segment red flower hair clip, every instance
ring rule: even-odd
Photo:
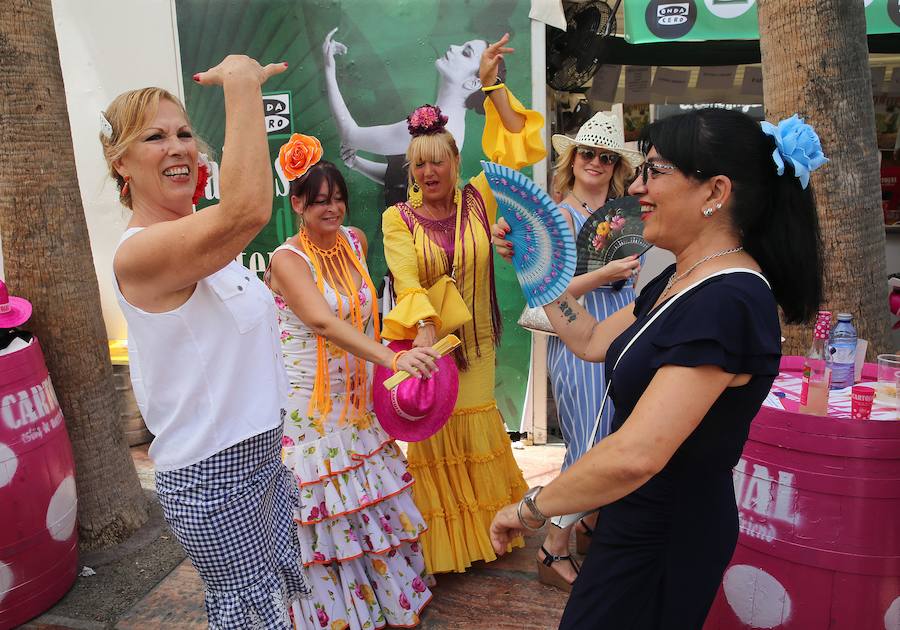
[[[203,195],[211,170],[210,163],[206,154],[200,153],[198,158],[197,179],[196,187],[192,199],[193,206],[194,204],[195,206]]]
[[[407,117],[408,129],[411,136],[415,137],[423,135],[430,135],[443,131],[448,121],[448,117],[442,113],[439,107],[433,105],[427,104],[417,108]]]

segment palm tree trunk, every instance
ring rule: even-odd
[[[789,2],[759,1],[758,11],[766,116],[773,122],[797,113],[816,128],[830,163],[812,175],[824,239],[825,259],[825,310],[853,313],[859,337],[870,340],[869,358],[890,349],[889,312],[887,300],[885,244],[874,115],[863,3],[844,0],[793,0]],[[784,326],[784,354],[804,354],[811,340],[811,326]]]
[[[3,139],[3,158],[0,162],[0,230],[7,282],[13,293],[26,297],[34,305],[34,314],[27,327],[39,337],[65,418],[75,457],[79,530],[82,549],[91,549],[122,541],[148,519],[147,505],[118,420],[119,406],[112,376],[98,286],[76,174],[73,149],[50,0],[5,0],[0,12],[0,135]]]

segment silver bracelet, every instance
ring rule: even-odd
[[[544,486],[537,486],[528,490],[523,497],[522,502],[527,506],[534,517],[539,520],[546,521],[547,517],[540,511],[536,505],[535,501],[537,497],[542,490]]]
[[[536,498],[543,488],[542,486],[537,486],[527,491],[517,506],[517,515],[522,526],[529,530],[534,531],[542,529],[546,524],[548,519],[537,507],[535,503]],[[541,525],[534,527],[529,526],[525,521],[522,515],[522,509],[523,505],[527,507],[535,519],[541,521]]]
[[[523,498],[518,504],[516,510],[517,516],[521,526],[526,529],[532,531],[539,531],[543,529],[546,525],[547,522],[545,518],[540,525],[536,527],[530,526],[526,521],[522,513],[522,509],[525,503]]]

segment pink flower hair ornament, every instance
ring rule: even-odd
[[[444,130],[449,118],[443,114],[438,106],[427,104],[417,108],[407,117],[408,129],[410,135],[414,137],[439,133]]]

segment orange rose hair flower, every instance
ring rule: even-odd
[[[294,133],[286,144],[282,146],[279,152],[279,161],[283,172],[288,180],[292,181],[302,176],[322,158],[323,150],[317,137]]]

